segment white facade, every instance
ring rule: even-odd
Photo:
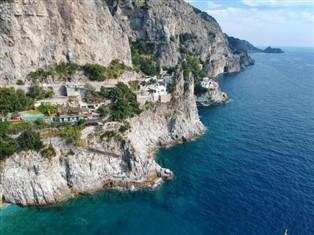
[[[204,77],[201,83],[201,85],[203,88],[210,89],[214,89],[215,87],[215,82],[211,80],[207,77],[205,79]]]
[[[152,87],[154,88],[149,88],[150,92],[150,95],[153,96],[162,96],[167,94],[167,90],[165,86],[157,84],[156,84]]]

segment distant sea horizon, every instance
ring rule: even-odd
[[[175,145],[171,147],[160,149],[155,156],[159,164],[172,170],[175,176],[173,180],[166,181],[157,189],[145,189],[134,191],[105,190],[91,195],[79,196],[58,204],[46,207],[30,207],[22,208],[15,205],[9,205],[0,210],[0,234],[54,234],[118,234],[157,234],[229,235],[263,234],[282,235],[287,228],[289,235],[314,235],[314,91],[314,73],[313,48],[306,49],[281,47],[286,53],[279,54],[252,53],[255,64],[236,74],[224,75],[217,78],[223,91],[227,92],[230,100],[227,104],[208,107],[199,107],[199,115],[207,129],[204,135],[194,141]]]

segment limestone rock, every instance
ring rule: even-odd
[[[24,79],[29,72],[52,65],[61,61],[74,62],[82,65],[88,63],[96,63],[106,66],[114,59],[119,59],[128,65],[132,65],[129,40],[148,40],[156,44],[152,53],[159,58],[162,66],[173,66],[177,65],[179,57],[183,55],[185,50],[194,55],[198,55],[204,63],[204,68],[210,78],[225,72],[236,72],[253,62],[244,49],[237,54],[231,47],[214,18],[192,7],[183,0],[173,0],[165,1],[161,0],[147,1],[146,6],[141,1],[84,0],[80,1],[34,0],[30,1],[18,0],[11,3],[1,3],[0,14],[0,84],[15,84],[17,79]]]

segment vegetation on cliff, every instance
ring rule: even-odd
[[[35,71],[30,72],[27,76],[28,80],[36,83],[44,81],[48,77],[56,78],[63,81],[71,81],[74,75],[81,71],[89,80],[94,81],[102,81],[113,78],[117,78],[124,72],[128,71],[132,71],[131,67],[127,66],[119,60],[116,59],[111,61],[111,63],[106,67],[99,64],[90,64],[80,65],[75,63],[69,62],[61,62],[57,64],[46,69],[41,68]]]
[[[13,124],[13,123],[0,122],[0,159],[3,160],[8,157],[17,152],[24,150],[31,150],[40,151],[43,147],[43,143],[38,133],[32,130],[32,126],[28,123]],[[10,137],[13,134],[22,133],[16,138]]]
[[[110,94],[110,98],[111,98],[113,103],[112,108],[112,120],[116,120],[121,121],[129,117],[132,117],[141,113],[142,111],[139,106],[139,103],[137,102],[136,95],[129,89],[127,85],[121,82],[119,82],[116,86],[116,87],[111,90]]]
[[[158,48],[160,47],[161,42],[149,40],[139,40],[135,41],[129,40],[130,44],[132,56],[132,62],[134,66],[145,74],[151,76],[158,75],[160,72],[160,62],[157,56],[156,56]]]
[[[49,88],[45,89],[42,87],[36,84],[31,86],[30,85],[27,95],[28,96],[36,100],[39,99],[50,98],[55,94],[52,87],[47,87]]]
[[[17,91],[13,88],[6,88],[0,87],[0,115],[4,116],[11,112],[11,113],[25,110],[32,109],[34,105],[34,99],[26,95],[24,91],[19,89]]]

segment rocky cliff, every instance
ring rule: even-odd
[[[103,0],[64,1],[42,0],[19,0],[12,3],[2,3],[0,9],[0,79],[5,80],[24,79],[28,73],[42,67],[45,67],[61,61],[71,61],[79,64],[92,63],[97,63],[105,65],[109,64],[114,59],[119,59],[130,66],[131,62],[131,57],[127,34],[124,33],[119,25],[112,16],[106,4]]]
[[[129,40],[143,40],[152,42],[151,52],[160,59],[160,65],[174,67],[178,62],[179,58],[187,54],[196,55],[200,57],[208,76],[213,77],[224,72],[236,72],[252,62],[250,58],[244,51],[243,55],[235,54],[229,47],[228,42],[214,18],[192,7],[183,0],[171,0],[167,1],[161,0],[147,1],[139,0],[135,1],[127,0],[122,1],[106,0],[59,1],[53,0],[17,0],[12,3],[1,2],[0,11],[0,82],[5,83],[15,83],[15,79],[24,79],[28,73],[42,67],[50,66],[61,61],[74,62],[79,64],[92,63],[107,65],[114,59],[119,59],[128,65],[132,65]]]
[[[137,187],[154,186],[161,178],[172,178],[172,172],[159,166],[155,161],[152,154],[158,147],[194,138],[204,132],[204,127],[199,119],[193,94],[194,80],[191,76],[184,89],[183,74],[177,78],[177,84],[173,99],[167,104],[157,103],[144,111],[141,115],[130,119],[132,130],[120,140],[106,140],[99,136],[110,127],[87,130],[92,135],[87,135],[87,141],[88,147],[84,148],[70,145],[58,138],[51,138],[44,140],[48,144],[52,144],[56,150],[56,157],[46,158],[35,152],[22,152],[7,159],[1,166],[0,183],[0,196],[4,201],[24,205],[44,205],[57,202],[72,195],[92,192],[107,187],[119,187],[132,189]]]

